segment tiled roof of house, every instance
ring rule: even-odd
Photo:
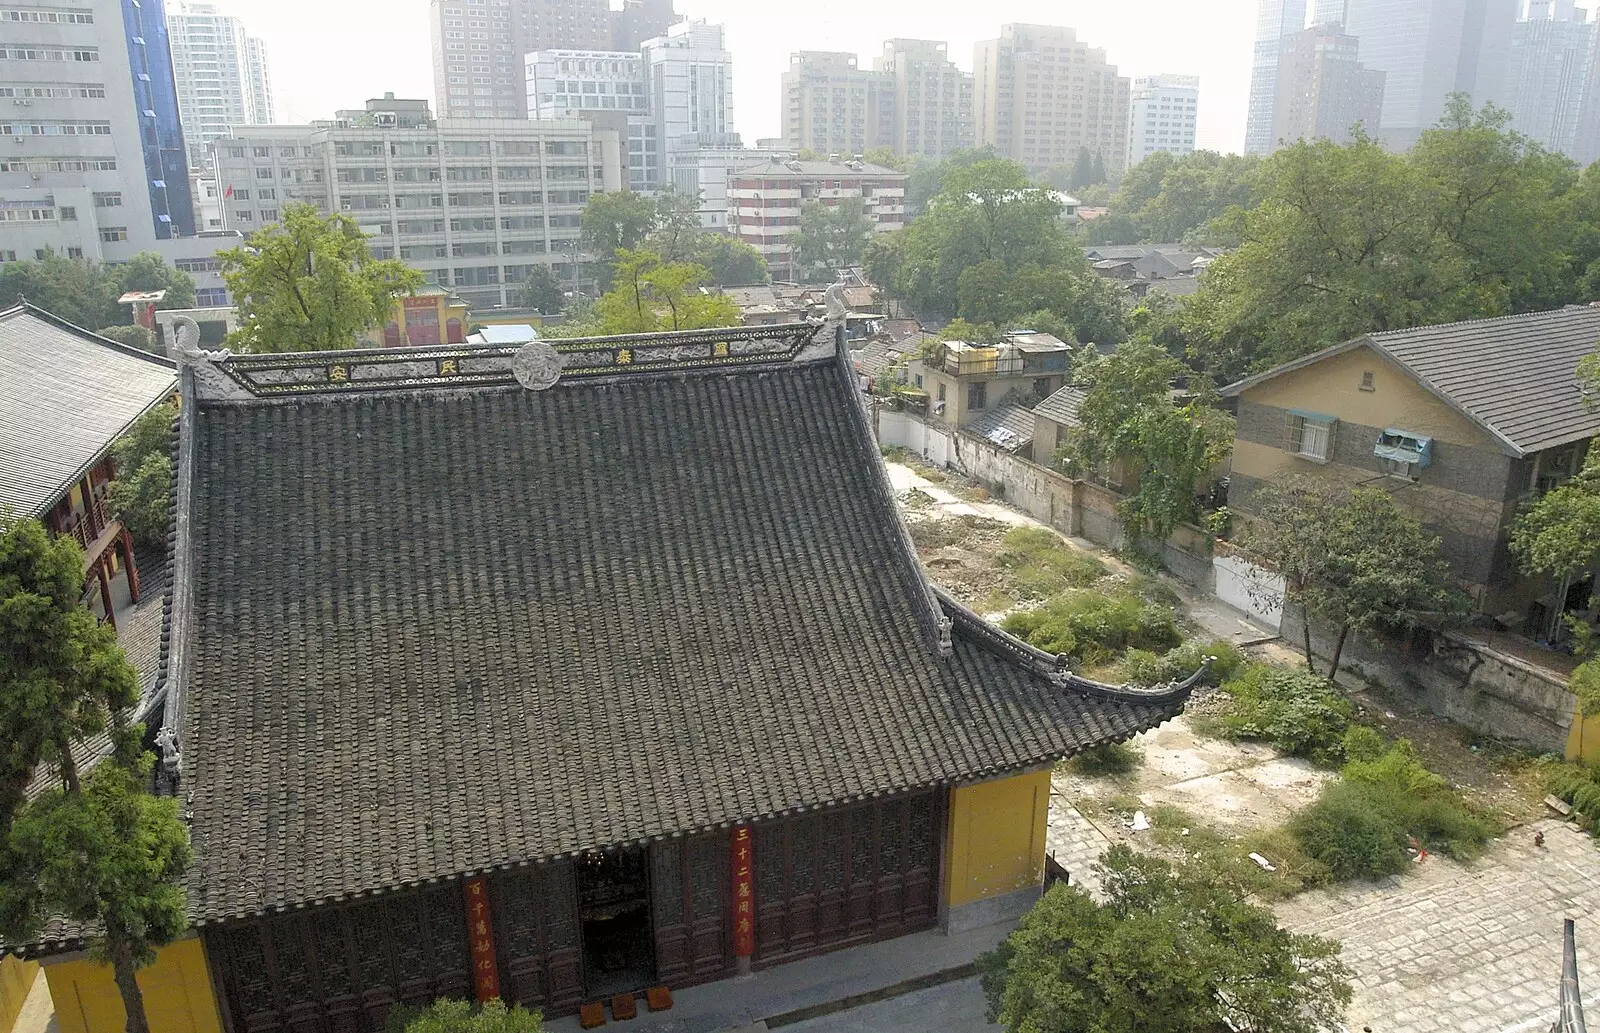
[[[0,313],[0,507],[22,516],[39,516],[64,494],[83,473],[101,459],[131,423],[174,391],[176,376],[173,364],[162,358],[99,337],[26,304]]]
[[[566,368],[554,387],[527,391],[510,381],[511,351],[479,347],[225,359],[186,366],[167,724],[177,732],[163,745],[192,818],[191,916],[199,923],[389,889],[901,791],[1024,770],[1155,725],[1179,711],[1190,685],[1123,690],[1084,681],[930,589],[900,518],[851,372],[836,348],[806,326],[528,345]]]
[[[990,409],[963,429],[968,432],[985,438],[994,444],[1011,452],[1019,451],[1031,442],[1034,432],[1034,412],[1022,404],[1003,404]]]
[[[865,376],[874,378],[896,367],[904,365],[915,353],[913,349],[881,338],[868,341],[862,349],[852,352],[852,360],[858,372]]]
[[[1358,346],[1369,346],[1396,363],[1437,396],[1499,440],[1508,453],[1521,456],[1600,435],[1600,410],[1585,397],[1576,374],[1579,363],[1600,348],[1600,307],[1570,306],[1558,310],[1432,326],[1368,335],[1303,358],[1224,389],[1224,395],[1236,395],[1264,381]]]
[[[1083,388],[1071,385],[1067,385],[1054,392],[1032,410],[1035,415],[1042,416],[1056,423],[1066,426],[1075,427],[1079,425],[1079,410],[1087,394]]]

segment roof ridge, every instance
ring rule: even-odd
[[[1581,311],[1591,311],[1600,317],[1600,303],[1586,305],[1570,304],[1553,309],[1453,321],[1452,322],[1420,324],[1413,327],[1373,332],[1361,336],[1372,339],[1380,339],[1427,330],[1436,330],[1514,321],[1529,321],[1535,318]]]

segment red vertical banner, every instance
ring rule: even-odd
[[[749,958],[753,956],[755,944],[753,857],[752,831],[748,825],[735,826],[732,838],[732,884],[734,931],[734,953],[737,958]]]
[[[481,1003],[500,996],[491,914],[485,879],[475,878],[467,881],[465,886],[468,927],[477,1000]]]

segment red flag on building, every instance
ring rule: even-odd
[[[233,197],[234,193],[234,187],[230,184],[227,188],[224,195],[224,199],[229,199]]]

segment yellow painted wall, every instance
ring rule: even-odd
[[[1332,415],[1345,422],[1380,428],[1397,427],[1461,446],[1501,451],[1503,446],[1483,430],[1421,386],[1411,376],[1380,354],[1364,345],[1296,371],[1280,375],[1242,393],[1249,402],[1286,409],[1299,408]],[[1374,391],[1361,391],[1364,372],[1374,373]]]
[[[1042,884],[1050,786],[1050,770],[951,789],[946,857],[945,896],[948,907],[958,907]]]
[[[1581,706],[1576,706],[1566,749],[1566,759],[1570,761],[1600,762],[1600,716],[1586,718],[1582,713]]]
[[[221,1023],[202,943],[196,936],[162,948],[154,964],[137,973],[151,1029],[163,1033],[221,1033]],[[45,970],[58,1018],[60,1033],[123,1033],[126,1015],[110,966],[81,959],[47,964]]]
[[[0,1033],[10,1033],[37,977],[40,968],[36,963],[21,961],[11,955],[0,958]]]

